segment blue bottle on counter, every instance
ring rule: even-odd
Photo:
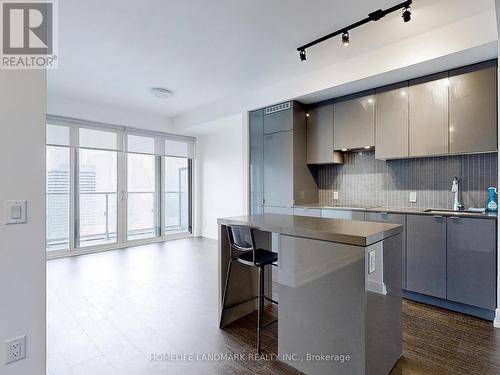
[[[498,207],[497,196],[497,189],[494,187],[489,187],[488,190],[489,195],[486,204],[486,211],[493,212],[497,212]]]

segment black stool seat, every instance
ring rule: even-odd
[[[237,256],[236,259],[240,262],[249,265],[255,265],[260,266],[267,265],[278,262],[278,254],[274,252],[262,249],[255,249],[255,261],[254,258],[254,252],[248,252]]]

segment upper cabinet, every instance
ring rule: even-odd
[[[462,153],[492,151],[497,150],[497,68],[495,63],[488,62],[477,65],[454,70],[450,72],[449,85],[449,153]]]
[[[388,159],[408,157],[409,153],[408,148],[409,97],[408,93],[409,89],[407,81],[404,83],[385,87],[377,90],[375,99],[376,105],[375,158],[384,160]]]
[[[353,95],[335,100],[334,107],[334,150],[343,150],[360,149],[368,146],[373,147],[375,144],[375,98],[373,92],[367,92],[357,95]]]
[[[264,124],[264,134],[269,134],[278,132],[285,131],[293,130],[294,120],[294,112],[292,102],[284,103],[269,107],[265,109]]]
[[[327,105],[319,106],[308,110],[307,125],[307,164],[323,164],[342,163],[343,159],[342,154],[333,151],[333,144],[334,140],[333,129],[334,114],[333,104],[329,104]]]
[[[449,86],[448,73],[444,73],[410,81],[409,95],[409,156],[413,157],[418,156],[443,155],[448,153],[448,90]]]

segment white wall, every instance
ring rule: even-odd
[[[208,123],[200,125],[200,130],[192,133],[197,136],[195,175],[195,234],[216,239],[218,235],[217,218],[222,217],[235,216],[247,214],[248,210],[248,159],[248,127],[246,114],[239,113]]]
[[[46,314],[45,271],[46,267],[45,250],[45,128],[46,106],[46,72],[29,70],[0,70],[0,209],[2,213],[0,217],[0,283],[2,292],[0,306],[0,345],[6,339],[27,334],[27,359],[3,366],[3,345],[0,346],[0,375],[38,375],[45,374],[46,350]],[[3,220],[3,201],[27,199],[28,203],[28,224],[5,226]]]

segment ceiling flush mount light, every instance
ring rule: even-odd
[[[306,62],[306,49],[316,45],[339,35],[342,35],[342,43],[345,47],[349,45],[349,31],[370,22],[379,20],[389,14],[402,9],[403,11],[402,16],[405,23],[411,21],[411,10],[412,0],[407,0],[392,7],[384,10],[380,9],[370,13],[367,18],[361,20],[317,39],[298,48],[297,49],[301,61]]]
[[[411,20],[411,7],[409,6],[403,9],[402,17],[405,23],[410,22]]]
[[[369,149],[372,147],[370,146],[365,146],[364,149]]]
[[[350,42],[349,32],[347,31],[345,31],[342,35],[342,42],[343,46],[349,46]]]
[[[171,97],[173,94],[173,92],[167,89],[163,88],[156,87],[151,89],[151,94],[158,98],[165,99]]]

